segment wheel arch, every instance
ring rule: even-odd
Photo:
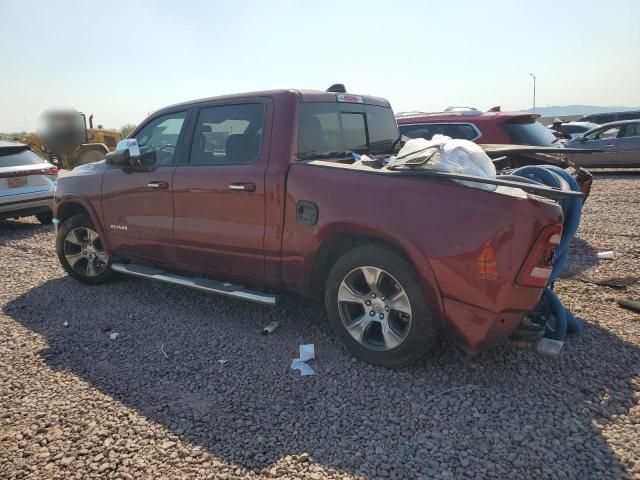
[[[317,296],[324,291],[324,284],[332,267],[338,259],[348,251],[363,245],[377,245],[395,252],[407,260],[415,269],[422,283],[425,295],[429,303],[435,307],[433,313],[442,319],[443,309],[442,296],[435,276],[428,260],[419,250],[410,243],[381,228],[372,228],[360,225],[336,226],[326,230],[320,236],[320,242],[313,259],[309,285],[309,293],[313,296]]]
[[[108,239],[102,224],[93,207],[85,200],[80,197],[62,198],[57,205],[55,211],[55,218],[61,223],[75,215],[79,214],[83,214],[88,216],[102,239],[106,251],[109,252]]]

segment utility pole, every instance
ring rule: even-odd
[[[533,78],[533,111],[535,114],[536,108],[536,76],[532,73],[528,74]]]

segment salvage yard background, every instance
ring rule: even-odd
[[[528,351],[502,347],[469,359],[447,343],[411,368],[393,371],[357,362],[334,341],[320,305],[288,297],[272,309],[131,278],[100,287],[87,287],[65,276],[55,256],[53,230],[29,220],[0,222],[0,478],[259,478],[502,478],[640,478],[640,316],[615,305],[616,296],[640,296],[640,175],[614,171],[597,174],[565,277],[555,285],[563,302],[586,322],[583,334],[571,337],[559,359],[544,359]],[[288,367],[301,342],[316,344],[315,377],[302,377]],[[274,319],[283,324],[270,336],[259,335],[262,327]],[[615,260],[596,260],[597,251],[614,250]],[[108,337],[112,331],[121,334],[115,341]]]

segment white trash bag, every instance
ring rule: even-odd
[[[496,172],[494,164],[481,147],[471,141],[460,139],[455,139],[442,135],[435,135],[430,141],[422,138],[408,140],[393,161],[389,163],[389,167],[403,166],[452,173],[476,176],[492,179],[496,179]],[[496,189],[496,185],[458,180],[462,184],[471,187],[493,191]]]

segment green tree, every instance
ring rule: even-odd
[[[120,127],[120,131],[123,137],[124,138],[125,138],[135,129],[136,125],[134,124],[126,124]]]

